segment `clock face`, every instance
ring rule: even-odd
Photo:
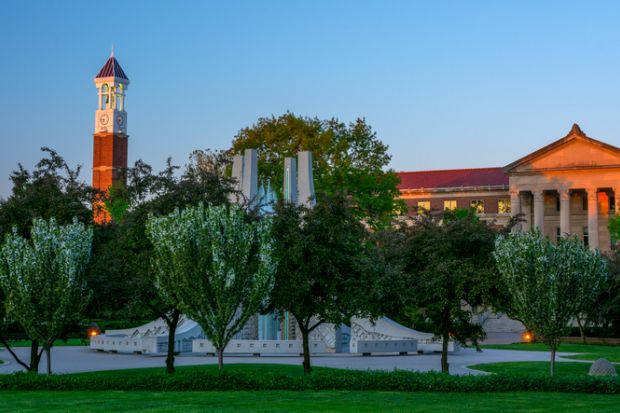
[[[99,120],[101,125],[107,125],[109,121],[109,116],[107,114],[103,114],[100,118]]]
[[[122,126],[124,122],[124,117],[122,115],[118,115],[116,118],[116,121],[117,125]]]

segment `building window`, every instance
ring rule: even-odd
[[[587,211],[588,207],[588,204],[587,195],[582,195],[582,209],[585,211]]]
[[[561,236],[561,229],[560,227],[556,227],[556,242],[560,240]]]
[[[511,213],[511,208],[510,199],[499,199],[498,202],[498,213],[501,214],[507,214]]]
[[[585,246],[588,246],[589,244],[589,239],[588,228],[589,227],[585,226],[583,228],[583,241]]]
[[[470,208],[474,209],[476,213],[484,213],[484,201],[482,200],[472,200],[470,203]]]
[[[455,200],[444,200],[443,206],[444,204],[444,210],[456,210],[457,206],[457,201]]]
[[[431,211],[430,210],[430,201],[418,201],[417,205],[418,209],[418,210],[422,210],[425,212]]]
[[[559,212],[561,207],[560,198],[559,194],[556,198],[556,211],[558,211]]]

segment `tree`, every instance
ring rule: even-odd
[[[555,244],[545,237],[537,230],[498,237],[496,242],[495,259],[500,272],[510,293],[512,310],[525,325],[529,329],[549,347],[551,355],[550,366],[550,375],[554,376],[555,364],[555,354],[560,342],[560,338],[567,333],[569,320],[586,309],[584,307],[596,297],[607,276],[606,263],[598,251],[592,252],[576,237],[561,239]]]
[[[464,345],[469,339],[475,343],[485,335],[481,325],[471,322],[475,309],[490,305],[499,283],[499,277],[494,264],[492,255],[496,233],[495,229],[485,222],[478,219],[474,211],[456,210],[458,211],[445,211],[441,214],[420,214],[411,225],[404,225],[401,229],[404,233],[404,240],[403,277],[407,282],[407,286],[400,291],[399,301],[413,325],[422,321],[426,328],[442,339],[441,371],[449,373],[448,352],[450,338]]]
[[[287,113],[279,117],[260,118],[255,125],[243,129],[235,136],[231,153],[241,153],[247,148],[257,149],[259,178],[262,182],[271,186],[282,199],[282,190],[284,157],[295,157],[299,151],[306,150],[313,152],[313,170],[316,191],[333,195],[344,191],[353,198],[352,206],[358,218],[363,219],[374,228],[389,226],[394,214],[404,210],[404,204],[398,200],[399,191],[397,187],[400,178],[392,170],[384,171],[390,160],[387,146],[377,139],[376,134],[364,119],[358,119],[353,123],[347,125],[334,118],[327,120],[297,116],[291,113]]]
[[[54,218],[60,224],[70,224],[75,216],[81,221],[88,224],[92,222],[92,213],[90,206],[97,195],[96,191],[80,181],[81,167],[71,168],[57,152],[49,148],[43,147],[42,151],[45,155],[36,165],[32,173],[19,164],[17,169],[12,172],[10,179],[13,185],[11,194],[8,198],[0,201],[0,237],[12,233],[13,228],[17,227],[20,234],[25,237],[30,237],[30,230],[33,225],[33,220],[37,218],[47,219]],[[38,340],[34,339],[31,344],[30,359],[26,368],[30,371],[38,371],[40,356]],[[11,349],[5,334],[0,328],[0,340],[14,357],[17,363],[26,367],[26,363],[19,359]]]
[[[174,373],[175,333],[182,312],[162,297],[155,286],[155,277],[149,265],[153,251],[153,247],[145,232],[146,224],[149,215],[161,216],[171,213],[176,209],[200,204],[211,205],[227,204],[229,195],[234,191],[233,181],[223,173],[229,160],[220,152],[194,151],[180,176],[175,173],[179,169],[169,158],[166,169],[155,174],[150,165],[138,160],[134,166],[127,170],[127,185],[119,187],[109,193],[108,204],[122,206],[114,211],[121,211],[111,223],[96,229],[96,238],[102,242],[94,244],[96,254],[89,270],[89,281],[96,292],[91,312],[101,314],[102,309],[108,314],[127,318],[131,321],[137,321],[152,314],[164,320],[168,328],[168,345],[166,361],[166,373]]]
[[[611,251],[607,254],[608,268],[608,277],[600,288],[600,292],[593,306],[585,312],[591,320],[601,326],[606,337],[616,337],[620,336],[620,250],[618,246],[614,246]]]
[[[49,221],[34,219],[30,241],[16,233],[5,236],[5,242],[1,249],[0,284],[6,296],[6,313],[21,324],[30,338],[39,341],[47,356],[47,372],[51,375],[51,356],[50,351],[55,341],[68,326],[78,321],[89,297],[84,276],[84,271],[90,257],[92,237],[92,231],[76,220],[71,224],[60,227],[53,218]]]
[[[276,264],[272,256],[272,244],[269,219],[265,219],[260,222],[250,221],[239,205],[205,207],[201,205],[174,212],[164,217],[151,217],[147,223],[147,233],[154,247],[153,264],[158,289],[168,302],[173,304],[198,323],[217,350],[219,370],[223,369],[223,353],[226,346],[236,333],[242,329],[250,317],[265,303],[272,288]]]
[[[367,241],[367,231],[352,213],[344,196],[320,196],[314,209],[299,207],[281,201],[276,207],[273,228],[274,238],[276,242],[275,253],[278,263],[271,303],[272,309],[288,311],[295,318],[302,336],[304,353],[303,367],[306,374],[312,372],[309,347],[309,334],[320,325],[327,322],[338,325],[348,321],[353,315],[363,315],[369,307],[365,303],[370,283],[365,281],[372,278],[368,274],[372,266],[370,260],[371,255],[368,250],[371,246]]]
[[[96,191],[79,181],[81,167],[71,168],[57,152],[49,148],[40,149],[47,155],[37,163],[34,172],[29,172],[19,163],[18,169],[12,172],[10,179],[13,185],[11,195],[5,200],[0,201],[0,234],[11,233],[13,227],[17,227],[21,235],[28,237],[34,219],[39,218],[48,220],[53,217],[60,224],[67,224],[72,222],[73,218],[77,217],[80,222],[92,223],[92,213],[90,206]]]

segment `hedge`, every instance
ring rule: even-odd
[[[620,394],[620,377],[566,377],[554,378],[531,376],[488,375],[480,376],[453,376],[439,373],[357,371],[317,371],[308,376],[288,376],[269,373],[214,373],[195,371],[197,372],[180,372],[170,375],[160,374],[132,376],[108,374],[99,376],[95,374],[65,375],[37,375],[29,373],[18,373],[0,376],[0,390],[58,390],[69,391],[73,390],[90,391],[163,391],[292,390],[336,390],[371,391],[479,392],[527,391],[614,394]]]

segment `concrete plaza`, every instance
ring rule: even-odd
[[[165,367],[165,357],[124,354],[103,353],[94,351],[87,347],[57,347],[52,349],[52,370],[56,373],[69,373],[153,367]],[[366,357],[353,354],[340,353],[312,356],[312,364],[316,366],[361,370],[385,370],[436,371],[440,370],[440,353],[402,356],[381,355]],[[452,374],[486,374],[470,369],[466,366],[484,363],[519,361],[549,361],[549,353],[545,352],[485,349],[481,353],[467,347],[449,355],[450,370]],[[301,365],[302,357],[272,356],[253,357],[249,356],[231,356],[224,359],[225,364],[241,363],[258,364],[280,364]],[[210,356],[184,355],[176,357],[176,366],[216,364],[218,358]],[[12,358],[6,350],[2,349],[0,359],[4,361],[0,366],[0,374],[24,370]],[[15,348],[16,353],[23,359],[28,359],[29,348]],[[566,361],[561,356],[572,353],[559,353],[558,361]],[[43,358],[40,367],[42,372],[45,368],[45,361]]]

